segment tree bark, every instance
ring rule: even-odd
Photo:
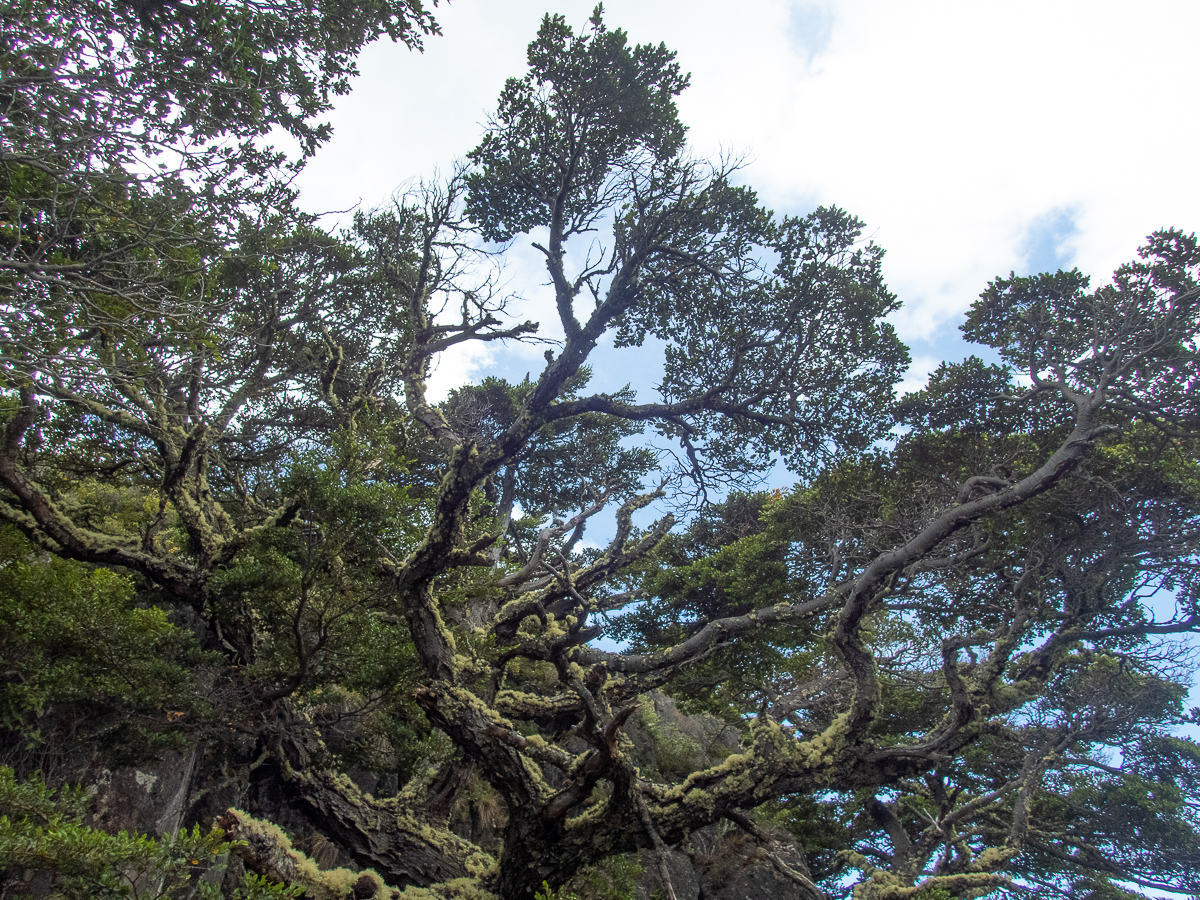
[[[393,887],[402,888],[412,885],[423,887],[458,878],[484,876],[495,867],[494,859],[469,842],[428,820],[423,805],[406,796],[380,800],[365,794],[346,776],[304,766],[310,755],[301,737],[284,739],[281,764],[286,798],[314,827],[345,849],[359,865],[373,868]]]

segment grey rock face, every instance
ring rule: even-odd
[[[690,859],[685,853],[676,850],[666,853],[667,865],[675,895],[676,900],[701,900],[701,888],[699,876]],[[657,855],[650,852],[644,852],[639,855],[639,860],[643,867],[643,874],[638,884],[636,894],[637,900],[654,900],[667,897],[660,878]]]
[[[701,900],[811,900],[812,895],[780,870],[753,838],[738,831],[731,831],[719,836],[710,829],[708,834],[699,834],[694,838],[692,860],[699,872]],[[789,836],[774,834],[770,852],[781,862],[795,872],[807,873],[806,861]]]
[[[93,800],[91,824],[110,833],[124,831],[145,833],[157,838],[173,834],[181,827],[188,808],[188,795],[198,756],[198,748],[186,754],[166,752],[162,759],[136,767],[122,768],[114,771],[103,770],[93,784],[96,790]]]

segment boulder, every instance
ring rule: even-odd
[[[156,838],[172,835],[182,827],[189,807],[189,792],[199,752],[198,747],[185,754],[166,752],[161,759],[145,764],[112,770],[102,769],[92,783],[94,792],[90,825],[114,834],[119,832],[144,833]]]

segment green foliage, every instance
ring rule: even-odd
[[[329,127],[316,121],[337,94],[346,93],[361,47],[384,35],[415,48],[438,26],[421,0],[381,0],[377,2],[163,2],[159,0],[20,0],[0,12],[0,70],[5,88],[5,118],[0,124],[6,156],[0,175],[0,307],[14,327],[5,331],[0,387],[17,391],[39,372],[53,371],[58,393],[76,399],[48,428],[68,436],[85,470],[102,470],[114,440],[152,449],[151,428],[114,438],[114,421],[92,404],[112,404],[137,416],[152,408],[178,417],[189,412],[182,396],[191,396],[221,429],[230,421],[224,402],[262,402],[264,384],[240,393],[227,377],[266,357],[285,370],[311,368],[317,355],[284,332],[314,323],[313,291],[296,285],[298,268],[336,294],[358,261],[349,245],[318,233],[293,205],[295,193],[287,185],[302,161],[289,162],[259,141],[275,129],[298,141],[306,157],[329,136]],[[113,390],[105,364],[119,360],[126,377],[147,377],[156,381],[159,404],[148,403],[144,384],[133,399]],[[326,315],[324,324],[351,343],[344,299],[325,295],[321,300],[342,308]],[[178,390],[180,368],[203,381],[207,390]],[[263,438],[252,413],[238,423]],[[289,398],[269,396],[270,404],[293,412]],[[354,295],[364,299],[370,292],[359,278]],[[320,346],[319,329],[303,336]]]
[[[643,434],[641,425],[595,414],[587,414],[546,425],[530,440],[527,449],[484,488],[494,506],[502,503],[500,488],[510,467],[514,473],[513,497],[529,521],[521,526],[527,528],[543,516],[561,514],[589,500],[585,485],[612,487],[615,499],[625,499],[643,489],[642,479],[656,464],[654,453],[644,446],[625,446],[630,438]],[[487,377],[478,384],[452,390],[442,409],[460,433],[483,443],[496,439],[512,425],[535,384],[528,381],[513,385],[497,377]],[[591,368],[585,366],[568,381],[561,394],[564,402],[580,398],[591,379]],[[628,387],[609,396],[618,402],[632,402],[635,393]]]
[[[652,745],[648,750],[649,754],[644,764],[647,775],[660,782],[671,782],[679,780],[701,767],[706,755],[703,748],[696,742],[677,728],[663,724],[652,708],[643,708],[637,712],[637,721],[649,735]]]
[[[789,832],[802,852],[815,880],[829,884],[846,870],[840,854],[855,841],[859,834],[857,818],[867,797],[848,791],[831,791],[819,796],[800,794],[784,797],[766,804],[756,810],[755,819],[765,828],[781,828]]]
[[[1200,846],[1193,806],[1196,794],[1169,780],[1144,776],[1136,763],[1125,772],[1097,770],[1082,766],[1065,771],[1046,785],[1047,791],[1035,807],[1037,833],[1017,868],[1043,887],[1042,896],[1054,896],[1056,890],[1073,897],[1121,897],[1127,889],[1121,882],[1147,887],[1195,893],[1200,886],[1196,873],[1196,860],[1200,858]],[[1184,782],[1195,778],[1196,744],[1179,738],[1171,738],[1176,750],[1173,766],[1188,769]],[[1131,757],[1141,750],[1133,737],[1125,754]],[[1064,859],[1059,849],[1064,846],[1074,848],[1070,859]]]
[[[1007,686],[991,701],[1009,714],[1007,741],[980,736],[936,775],[937,790],[908,786],[890,801],[908,835],[921,834],[952,790],[976,797],[1018,778],[1027,751],[1064,733],[1080,734],[1071,758],[1046,775],[1025,849],[1009,870],[1038,896],[1121,896],[1119,871],[1146,887],[1192,890],[1200,837],[1191,808],[1198,797],[1193,742],[1168,735],[1183,720],[1190,651],[1147,635],[1148,597],[1174,597],[1177,623],[1194,616],[1193,544],[1198,512],[1194,444],[1147,427],[1131,426],[1106,441],[1060,491],[980,524],[978,562],[911,575],[863,628],[863,640],[880,656],[880,706],[872,724],[875,741],[906,743],[936,732],[949,699],[936,649],[944,634],[963,633],[965,620],[982,629],[1004,629],[1010,603],[1024,610],[1026,639],[1035,647],[1066,620],[1083,623],[1051,672],[1039,672],[1035,654],[1015,654]],[[617,621],[617,632],[641,650],[675,646],[716,617],[738,615],[790,598],[812,597],[886,548],[903,542],[932,507],[955,502],[941,477],[961,484],[998,458],[1004,461],[997,477],[1019,477],[1062,438],[1061,409],[1015,389],[1004,370],[970,360],[937,372],[926,390],[905,400],[904,411],[915,427],[892,448],[839,463],[788,493],[733,496],[682,533],[664,540],[640,583],[652,599]],[[803,734],[828,727],[837,708],[819,696],[786,698],[793,685],[812,684],[837,665],[821,632],[792,628],[780,634],[769,628],[698,664],[674,682],[672,692],[694,705],[735,719],[769,709]],[[868,811],[873,797],[833,792],[784,798],[767,812],[796,835],[818,880],[844,871],[840,854],[883,827]],[[979,848],[1005,843],[1003,827],[981,839]],[[1109,746],[1122,747],[1124,764],[1104,762]]]
[[[99,744],[113,759],[177,746],[182,737],[162,714],[169,709],[176,720],[204,713],[192,686],[192,671],[204,659],[190,633],[171,624],[162,608],[138,606],[132,580],[107,569],[96,569],[38,552],[10,526],[0,530],[0,659],[4,659],[0,693],[0,714],[5,728],[19,730],[25,740],[35,743],[42,738],[37,723],[45,712],[71,710],[84,721],[78,735]]]
[[[623,854],[610,857],[577,873],[568,883],[556,893],[548,893],[548,900],[635,900],[639,883],[644,873],[644,868],[635,855]]]
[[[657,160],[668,160],[680,151],[685,132],[673,100],[687,85],[687,78],[664,45],[628,47],[626,33],[606,29],[597,6],[590,33],[575,35],[563,16],[546,14],[536,40],[529,46],[529,73],[522,79],[508,79],[499,101],[495,127],[469,156],[479,169],[469,177],[471,197],[467,210],[489,240],[501,241],[550,223],[550,200],[566,186],[572,193],[563,213],[574,224],[595,221],[597,200],[606,190],[615,168],[642,154]],[[586,132],[588,140],[573,153],[574,136]]]
[[[760,205],[753,190],[733,183],[736,164],[707,166],[686,156],[674,98],[687,84],[665,47],[628,46],[624,32],[606,30],[597,11],[590,30],[576,36],[561,17],[547,17],[530,49],[528,76],[508,81],[487,134],[473,153],[466,210],[489,240],[503,240],[542,226],[551,229],[545,252],[561,320],[569,337],[583,326],[574,319],[588,306],[575,301],[590,292],[596,300],[590,328],[611,329],[616,347],[640,346],[648,336],[663,342],[666,361],[659,394],[674,412],[636,410],[628,401],[605,398],[632,420],[653,420],[660,434],[681,444],[686,468],[701,494],[723,482],[746,483],[774,457],[802,469],[836,448],[861,448],[886,435],[891,425],[892,388],[907,362],[907,353],[883,318],[896,304],[882,279],[880,248],[861,243],[862,223],[838,208],[822,208],[803,218],[776,217]],[[565,247],[572,238],[585,239],[612,219],[611,257],[588,265],[574,280],[565,276]]]
[[[698,397],[711,387],[712,372],[730,372],[729,398],[734,404],[759,395],[752,414],[724,417],[715,412],[696,418],[696,443],[703,441],[704,454],[731,471],[738,471],[738,460],[761,471],[771,458],[782,458],[794,472],[805,472],[837,449],[862,450],[886,436],[892,425],[893,388],[908,363],[908,353],[883,317],[898,306],[882,277],[883,249],[862,240],[863,222],[836,207],[821,207],[805,217],[772,221],[750,192],[718,182],[703,207],[691,203],[704,218],[690,227],[712,241],[712,264],[739,269],[747,265],[746,256],[768,255],[779,260],[771,272],[725,285],[694,270],[684,277],[668,269],[648,272],[645,303],[627,319],[631,330],[617,338],[638,343],[646,333],[667,341],[663,396],[676,400]]]
[[[784,535],[795,534],[804,502],[800,493],[786,496],[781,493],[733,495],[723,503],[715,504],[684,533],[670,535],[660,544],[641,584],[651,599],[613,621],[613,636],[630,641],[637,648],[667,647],[687,638],[713,619],[746,614],[811,590],[815,579],[801,567],[796,545]],[[766,630],[753,642],[742,642],[689,668],[674,682],[671,692],[691,710],[705,712],[734,723],[756,710],[763,700],[762,686],[802,678],[828,662],[828,651],[820,634],[798,636],[795,629]]]
[[[328,740],[345,765],[362,765],[374,771],[409,770],[427,750],[428,729],[410,696],[420,672],[406,625],[394,613],[386,575],[378,562],[385,553],[404,555],[411,547],[424,516],[422,504],[409,498],[407,461],[398,454],[394,432],[365,412],[352,427],[335,432],[328,447],[311,447],[296,453],[279,486],[301,508],[290,527],[260,530],[234,562],[211,579],[215,607],[229,619],[249,619],[258,638],[255,657],[242,675],[261,685],[268,697],[292,696],[303,702],[316,724],[329,725]]]
[[[1112,390],[1121,392],[1127,409],[1167,416],[1188,415],[1193,386],[1200,375],[1195,364],[1196,335],[1193,326],[1200,304],[1195,271],[1200,264],[1200,245],[1195,236],[1173,229],[1155,233],[1139,252],[1139,259],[1118,269],[1111,284],[1088,292],[1089,279],[1078,271],[994,280],[973,306],[962,329],[969,339],[995,347],[1007,362],[1034,375],[1035,387],[1046,381],[1079,391],[1096,382],[1101,372],[1111,371]],[[1138,355],[1139,365],[1125,369],[1117,361]]]
[[[737,164],[689,158],[675,100],[688,81],[665,46],[633,46],[596,11],[583,34],[548,15],[477,148],[446,183],[413,191],[333,237],[293,207],[292,164],[260,142],[280,128],[309,156],[329,132],[315,120],[347,85],[358,49],[383,33],[412,45],[436,27],[421,2],[22,1],[0,13],[0,80],[5,86],[0,213],[0,516],[20,530],[0,532],[0,716],[25,741],[70,742],[37,730],[67,725],[120,761],[167,746],[189,728],[212,804],[229,792],[309,818],[318,835],[416,884],[447,875],[438,892],[559,900],[630,900],[639,874],[629,851],[752,812],[792,831],[823,890],[944,900],[992,891],[1006,873],[1029,896],[1120,897],[1127,887],[1198,892],[1200,747],[1178,736],[1192,651],[1182,642],[1200,622],[1200,448],[1193,434],[1200,369],[1200,242],[1177,231],[1156,233],[1140,258],[1097,291],[1077,272],[995,280],[968,315],[964,333],[998,352],[1003,364],[947,363],[899,405],[892,394],[908,356],[885,318],[898,307],[860,220],[836,207],[777,217],[737,177]],[[84,796],[0,774],[0,872],[47,871],[61,896],[165,895],[183,889],[229,845],[196,829],[162,841],[86,829]],[[438,353],[467,341],[534,339],[535,323],[507,326],[485,246],[537,231],[563,339],[535,380],[485,379],[434,405],[425,398]],[[648,691],[660,688],[738,731],[738,752],[724,755],[641,712],[654,757],[641,774],[618,730]],[[655,403],[631,390],[588,395],[591,350],[633,348],[660,343],[666,360]],[[367,798],[337,768],[418,776],[393,798]],[[441,826],[452,817],[490,839],[506,816],[499,871]],[[670,488],[691,521],[634,529],[631,516]],[[625,502],[611,546],[582,548],[584,525],[610,499]],[[797,474],[792,491],[736,493],[780,459]],[[630,654],[587,646],[608,614]],[[674,461],[636,444],[647,426],[680,451]],[[259,822],[272,847],[288,845],[278,826]],[[252,879],[249,895],[283,895]],[[725,859],[742,865],[743,835]],[[654,473],[664,490],[640,495]]]
[[[1004,366],[986,364],[976,356],[971,356],[960,363],[944,362],[931,374],[925,388],[906,395],[898,406],[897,419],[917,433],[941,432],[953,428],[994,434],[1003,423],[1005,431],[1016,431],[1027,424],[1027,416],[1020,415],[1020,407],[1003,401],[1000,397],[1013,390],[1011,370]]]
[[[545,881],[534,895],[535,900],[636,900],[638,884],[645,870],[634,855],[617,855],[608,858],[577,873],[563,886],[553,890]]]
[[[123,898],[150,900],[172,896],[189,887],[210,900],[222,896],[213,884],[197,884],[197,879],[232,848],[217,828],[205,835],[196,827],[163,840],[122,832],[115,836],[81,824],[88,805],[88,796],[82,787],[53,791],[37,778],[18,783],[11,769],[0,765],[0,884],[8,893],[30,888],[17,880],[40,874],[51,876],[49,895],[41,883],[38,895],[64,900],[101,900]],[[298,895],[296,891],[251,875],[230,900],[281,900]]]
[[[389,0],[375,4],[287,2],[269,5],[208,2],[181,4],[137,0],[51,3],[40,0],[21,0],[6,11],[0,23],[6,32],[4,65],[27,75],[53,73],[57,86],[40,91],[20,86],[41,103],[20,103],[17,121],[31,139],[50,138],[74,110],[108,114],[110,126],[126,124],[135,111],[143,123],[144,147],[186,135],[202,141],[226,135],[245,137],[264,134],[279,125],[299,138],[309,150],[329,132],[310,121],[329,108],[332,95],[346,93],[359,49],[381,35],[419,47],[421,35],[437,31],[437,25],[419,0]],[[133,154],[136,131],[131,128],[122,138],[130,143],[110,148],[106,158],[121,165]]]
[[[563,888],[556,890],[551,888],[547,882],[543,880],[541,888],[536,891],[534,895],[534,900],[576,900],[577,895]]]

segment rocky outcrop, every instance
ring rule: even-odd
[[[727,830],[723,833],[716,827],[695,835],[690,845],[690,858],[699,878],[701,900],[817,900],[822,896],[813,889],[803,854],[789,835],[778,831],[756,837],[738,829]]]
[[[819,896],[803,883],[809,874],[803,854],[789,834],[778,830],[753,834],[728,822],[698,831],[679,848],[667,852],[665,860],[676,900],[816,900]],[[652,779],[677,780],[696,768],[718,763],[725,757],[740,750],[737,729],[711,716],[682,713],[673,699],[657,691],[646,696],[653,703],[631,719],[625,731],[635,746],[632,754],[641,771]],[[643,870],[636,889],[637,900],[666,896],[656,855],[646,850],[637,856]]]
[[[198,747],[194,746],[186,753],[166,752],[160,760],[114,770],[100,769],[91,782],[94,791],[90,824],[109,833],[126,832],[147,834],[156,838],[172,835],[182,827],[189,810],[190,793],[199,753]]]
[[[681,713],[675,699],[655,690],[644,697],[651,702],[638,710],[625,726],[624,733],[633,743],[632,757],[644,776],[654,780],[676,780],[699,767],[718,763],[731,754],[740,751],[737,729],[709,715]]]

